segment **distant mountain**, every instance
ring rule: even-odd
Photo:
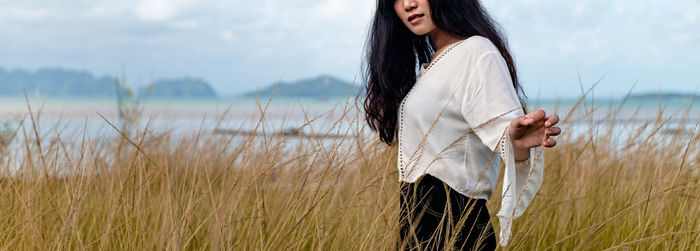
[[[296,97],[303,98],[316,98],[321,99],[339,97],[347,97],[351,91],[353,96],[361,92],[361,86],[357,84],[353,87],[350,83],[328,75],[321,75],[321,76],[313,78],[299,80],[294,82],[285,82],[273,83],[269,86],[259,91],[259,97],[270,97],[273,93],[274,89],[274,97],[288,97],[292,98]],[[255,90],[241,95],[243,97],[255,97],[257,94]],[[276,89],[274,87],[279,84]]]
[[[87,97],[102,96],[115,96],[115,78],[105,76],[98,78],[85,71],[72,71],[55,68],[50,68],[40,69],[33,73],[22,70],[6,71],[0,67],[0,96],[23,96],[25,89],[28,95],[35,96],[83,96]]]
[[[674,93],[670,92],[666,93],[658,93],[648,92],[650,93],[631,94],[629,98],[631,100],[651,100],[655,101],[660,99],[663,100],[685,100],[696,99],[700,103],[700,95],[695,94],[691,93]]]
[[[201,98],[212,98],[217,96],[216,92],[213,89],[206,81],[196,78],[182,78],[178,79],[165,79],[156,81],[150,86],[145,87],[139,90],[139,94],[146,97],[167,97],[190,98],[194,97]]]
[[[25,89],[28,96],[61,97],[112,97],[116,95],[116,88],[117,78],[112,76],[96,77],[86,71],[67,70],[58,68],[45,68],[32,72],[20,70],[7,71],[0,67],[0,96],[24,96]],[[216,97],[216,93],[206,81],[194,78],[182,78],[178,79],[166,79],[154,81],[150,89],[144,88],[136,95],[146,95],[150,97]],[[130,95],[134,93],[123,85],[119,87],[122,95]]]

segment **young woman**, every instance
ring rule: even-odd
[[[478,0],[378,0],[367,44],[365,77],[368,84],[364,105],[366,120],[370,128],[378,133],[381,140],[391,146],[398,137],[398,165],[401,188],[401,224],[399,248],[415,248],[496,249],[496,240],[485,203],[491,194],[498,179],[500,160],[505,164],[502,201],[498,213],[500,228],[500,245],[508,245],[513,220],[521,215],[541,185],[543,162],[542,146],[551,148],[557,143],[552,137],[560,134],[561,129],[555,126],[560,118],[555,114],[547,116],[543,110],[526,113],[514,62],[503,37]]]

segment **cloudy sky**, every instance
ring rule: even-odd
[[[210,1],[178,0],[30,0],[16,1],[0,0],[0,67],[11,70],[20,69],[35,70],[42,67],[57,67],[86,70],[98,75],[117,75],[125,68],[126,76],[137,86],[152,79],[170,77],[191,76],[205,78],[222,95],[232,95],[254,90],[281,79],[287,81],[328,74],[350,81],[359,76],[363,46],[374,5],[374,0],[228,0]],[[696,91],[700,84],[700,2],[695,0],[620,0],[614,1],[598,0],[561,1],[555,0],[484,0],[484,4],[504,28],[517,62],[529,98],[575,97],[579,95],[578,72],[587,86],[605,74],[604,80],[595,91],[598,96],[621,96],[637,81],[636,91]]]

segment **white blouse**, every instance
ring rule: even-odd
[[[505,171],[501,207],[497,214],[501,226],[500,245],[506,246],[511,235],[512,220],[520,216],[538,191],[542,181],[543,157],[541,146],[530,149],[530,159],[516,166],[512,146],[507,130],[511,120],[525,114],[512,83],[507,64],[493,43],[483,36],[473,36],[449,46],[435,58],[431,64],[422,64],[418,79],[399,106],[398,158],[399,180],[412,183],[427,173],[440,179],[456,191],[471,198],[488,199],[498,179],[500,159],[495,155],[496,151],[505,163]]]

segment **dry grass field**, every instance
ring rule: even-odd
[[[396,164],[396,147],[389,147],[362,131],[362,116],[342,117],[329,131],[311,132],[314,136],[295,137],[276,134],[265,128],[265,102],[261,102],[257,130],[269,132],[264,135],[215,134],[206,130],[183,136],[153,131],[147,126],[125,129],[113,120],[115,137],[98,137],[85,130],[67,134],[54,128],[36,128],[32,122],[39,119],[37,113],[30,114],[6,136],[0,160],[0,250],[92,249],[155,250],[159,249],[192,250],[393,250],[398,237],[399,187]],[[698,250],[700,245],[700,149],[696,118],[680,115],[677,119],[691,122],[690,130],[671,130],[661,108],[657,119],[641,120],[627,126],[624,133],[604,121],[616,121],[616,106],[598,110],[582,103],[567,111],[559,111],[564,129],[576,126],[585,132],[576,135],[565,131],[558,139],[557,147],[546,150],[543,186],[525,214],[516,221],[509,249],[516,250],[628,250]],[[500,200],[500,189],[489,199],[489,210],[494,216]],[[345,134],[349,137],[322,137],[324,134]]]

